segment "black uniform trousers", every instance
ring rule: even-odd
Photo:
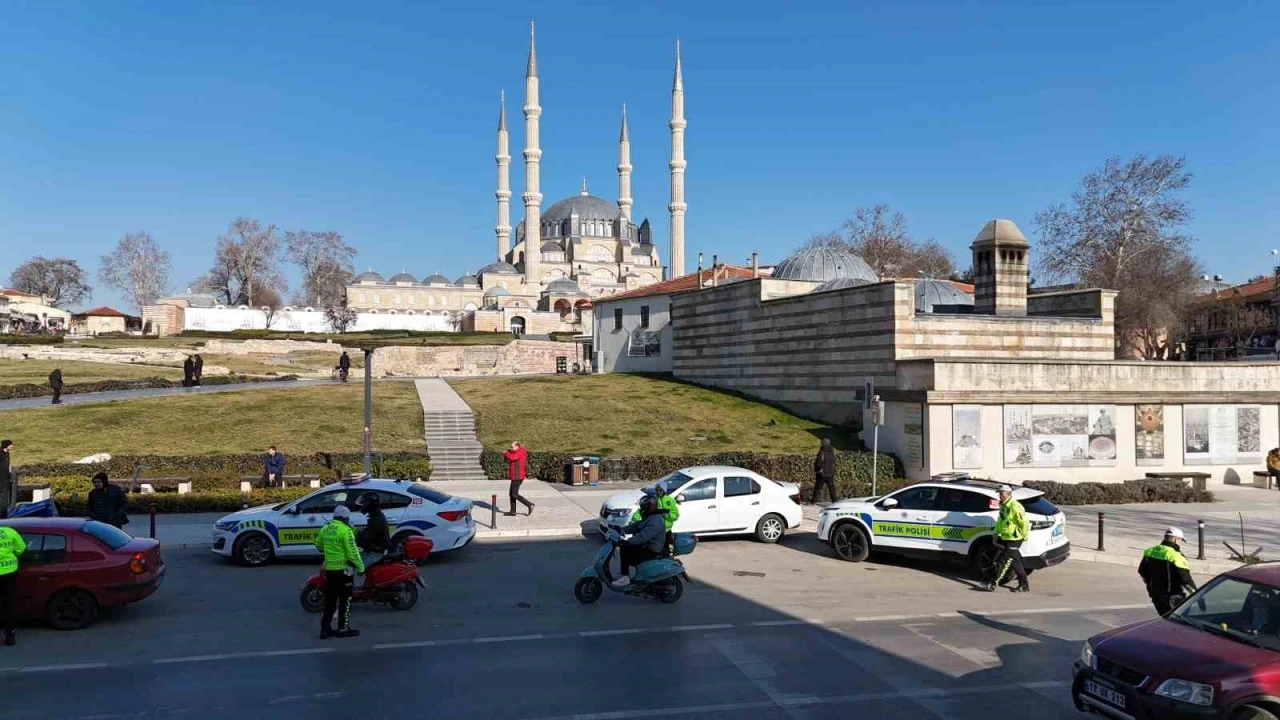
[[[336,611],[338,618],[338,626],[337,631],[345,631],[350,629],[350,614],[351,598],[353,590],[353,578],[341,570],[326,570],[324,580],[324,612],[321,625],[322,629],[327,632],[333,632],[332,622]]]
[[[1021,587],[1028,584],[1028,579],[1023,564],[1023,559],[1020,552],[1023,541],[1001,541],[1001,551],[996,560],[997,574],[994,584],[999,585],[1006,579],[1011,568]]]
[[[15,626],[16,609],[15,606],[17,582],[17,571],[0,576],[0,626],[6,635],[14,634]]]

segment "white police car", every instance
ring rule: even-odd
[[[324,487],[296,501],[247,509],[223,517],[214,524],[213,553],[230,558],[246,566],[262,566],[278,557],[320,557],[313,542],[321,527],[330,520],[335,507],[343,505],[351,509],[351,524],[357,528],[365,524],[366,517],[355,509],[358,500],[367,493],[377,492],[389,525],[393,548],[409,536],[423,536],[432,540],[434,553],[464,547],[475,537],[476,527],[471,515],[471,500],[451,496],[426,483],[383,479],[357,478]]]
[[[967,559],[983,579],[994,577],[997,550],[992,543],[994,525],[999,513],[998,493],[1002,483],[964,479],[955,481],[934,481],[915,484],[880,497],[850,499],[831,504],[820,512],[818,527],[819,539],[829,543],[838,557],[851,562],[861,562],[873,551],[932,557],[949,557]],[[1023,505],[1030,525],[1029,536],[1020,549],[1027,571],[1048,567],[1066,560],[1070,552],[1070,545],[1065,532],[1066,516],[1037,490],[1013,485],[1013,497]]]

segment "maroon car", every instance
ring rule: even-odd
[[[17,613],[20,620],[45,619],[53,627],[61,630],[78,629],[92,624],[103,607],[119,606],[139,601],[154,593],[164,579],[165,567],[155,539],[136,539],[115,527],[83,518],[20,518],[0,521],[18,532],[26,543],[26,550],[18,561]]]
[[[1277,720],[1280,716],[1280,564],[1270,563],[1242,567],[1216,577],[1165,617],[1107,631],[1088,639],[1073,669],[1072,697],[1078,709],[1113,718],[1129,720],[1203,718],[1218,720]]]

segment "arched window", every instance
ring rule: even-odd
[[[398,293],[393,296],[393,304],[398,306],[401,302],[401,297]]]
[[[591,280],[593,285],[610,285],[616,283],[616,277],[610,270],[603,268],[598,268],[591,271]]]
[[[358,294],[358,302],[362,304],[367,303],[366,296],[367,295],[363,292],[358,293]]]
[[[547,284],[557,279],[564,278],[566,273],[559,269],[552,269],[543,274],[542,279],[542,284]]]
[[[464,306],[464,310],[469,311],[476,311],[477,307],[474,302],[469,302]]]
[[[518,316],[511,319],[510,330],[514,336],[519,337],[524,334],[526,325],[524,318]]]
[[[407,297],[407,302],[410,306],[414,306],[416,304],[415,301],[416,299],[414,294],[408,294]]]
[[[613,262],[615,258],[614,254],[604,247],[597,245],[588,248],[586,255],[586,260],[590,262]]]
[[[376,305],[380,305],[380,295],[375,293],[373,296],[373,304]]]

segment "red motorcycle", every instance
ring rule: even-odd
[[[406,611],[415,606],[419,596],[419,588],[425,586],[418,572],[417,563],[425,561],[434,546],[430,539],[422,537],[411,537],[402,544],[400,552],[389,554],[366,569],[364,586],[353,589],[352,602],[367,602],[377,605],[386,605],[397,611]],[[324,610],[324,568],[309,579],[300,592],[300,601],[305,611],[318,614]]]

